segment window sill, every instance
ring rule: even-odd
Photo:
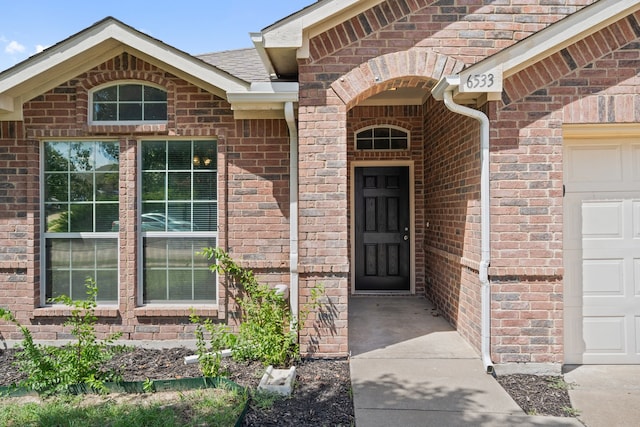
[[[148,305],[134,309],[134,315],[137,317],[187,317],[194,311],[197,316],[208,317],[214,317],[218,315],[218,305],[191,306],[166,304],[166,305],[157,304],[155,305]]]
[[[73,308],[63,306],[52,306],[37,308],[33,311],[34,318],[61,317],[68,317],[72,315]],[[97,317],[110,318],[114,318],[119,316],[119,310],[117,306],[99,306],[95,308],[95,314]]]
[[[123,134],[132,134],[130,133],[142,134],[146,133],[153,134],[157,133],[162,134],[168,133],[168,124],[91,124],[87,126],[87,132],[91,134],[95,133],[100,134],[106,133]]]

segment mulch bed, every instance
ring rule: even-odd
[[[349,364],[347,359],[315,360],[303,360],[297,364],[295,390],[291,397],[278,400],[269,408],[261,408],[252,402],[244,420],[244,426],[350,426],[354,424],[354,413],[351,391]],[[120,370],[125,381],[137,381],[200,377],[201,373],[197,364],[184,365],[184,357],[194,354],[193,350],[182,348],[153,349],[135,348],[130,351],[116,355],[104,368]],[[561,376],[542,376],[516,374],[500,376],[496,379],[527,414],[561,416],[574,416],[567,389],[570,385],[566,384]],[[244,363],[224,358],[222,370],[226,371],[229,379],[243,386],[256,389],[266,368],[258,362]],[[13,365],[15,349],[0,350],[0,386],[10,385],[21,380],[25,376]]]
[[[243,426],[350,426],[354,424],[354,414],[350,388],[349,361],[345,359],[317,360],[304,360],[296,365],[296,376],[295,391],[291,397],[277,400],[271,407],[263,409],[251,401]],[[198,364],[184,365],[184,357],[194,354],[193,350],[182,348],[155,349],[135,348],[130,351],[117,355],[105,365],[105,369],[117,369],[122,375],[124,381],[136,381],[202,377]],[[229,379],[243,386],[256,388],[266,368],[261,364],[236,362],[230,359],[224,359],[222,369],[227,372]],[[16,350],[12,349],[0,350],[0,386],[12,385],[25,377],[13,364]]]
[[[545,415],[563,417],[572,417],[577,414],[572,410],[572,406],[568,392],[570,385],[565,382],[563,376],[544,376],[520,374],[514,374],[496,377],[499,383],[510,395],[517,404],[529,415]]]

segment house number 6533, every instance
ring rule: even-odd
[[[486,74],[472,74],[467,77],[465,84],[468,89],[476,89],[491,88],[495,85],[496,81],[494,73],[488,73]]]
[[[502,90],[502,70],[497,67],[481,72],[473,72],[473,70],[463,71],[460,75],[460,81],[459,88],[460,92],[493,93],[500,93]]]

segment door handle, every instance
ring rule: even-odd
[[[403,238],[404,241],[406,241],[410,238],[409,237],[408,235],[404,235]]]

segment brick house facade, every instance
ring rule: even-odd
[[[172,299],[170,248],[159,252],[166,260],[166,298],[156,301],[152,283],[146,281],[157,270],[153,239],[211,239],[268,283],[290,285],[293,310],[303,309],[315,284],[322,283],[326,293],[324,309],[311,313],[300,338],[304,355],[341,356],[348,354],[348,299],[363,294],[427,296],[489,364],[639,363],[640,309],[635,297],[640,255],[637,234],[640,169],[638,74],[640,67],[640,7],[632,2],[581,0],[549,2],[322,0],[252,36],[256,51],[238,51],[245,68],[230,65],[222,56],[189,57],[109,17],[48,50],[74,53],[66,61],[40,54],[0,74],[0,191],[5,202],[0,208],[0,298],[39,339],[60,339],[68,336],[62,326],[64,310],[45,302],[54,271],[50,247],[55,239],[113,239],[117,244],[117,296],[99,306],[100,332],[121,331],[130,340],[191,339],[193,330],[186,319],[191,306],[200,314],[233,323],[233,301],[221,280]],[[96,235],[55,234],[47,209],[60,209],[46,194],[53,192],[48,176],[75,176],[76,170],[48,169],[45,151],[62,143],[103,141],[118,142],[118,229],[91,230]],[[199,141],[216,142],[215,187],[206,202],[215,199],[215,227],[191,227],[184,236],[167,228],[155,234],[141,222],[155,200],[144,186],[154,173],[173,178],[171,153],[163,170],[146,167],[152,143],[160,141],[170,154],[177,144],[191,144],[194,167],[178,170],[195,181],[200,171]],[[96,120],[99,90],[120,84],[149,85],[166,93],[166,121],[123,123]],[[499,79],[499,90],[467,91],[465,76]],[[607,253],[594,253],[617,234],[627,245]],[[261,58],[259,73],[248,76],[249,55]],[[177,203],[168,186],[162,204],[170,210]],[[488,127],[456,107],[486,115]],[[6,325],[0,325],[4,338],[15,339],[18,333]],[[195,213],[202,201],[179,199]],[[621,218],[619,228],[603,226],[613,218]],[[90,203],[73,199],[69,189],[67,205]],[[102,209],[95,190],[94,210]],[[597,166],[602,155],[612,162]],[[86,44],[97,33],[100,43]]]

